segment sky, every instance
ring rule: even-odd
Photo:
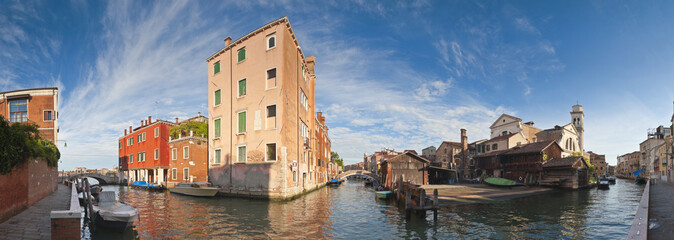
[[[467,129],[469,142],[489,137],[489,126],[503,113],[514,115],[543,129],[570,123],[571,105],[583,104],[585,115],[585,150],[606,155],[607,162],[615,164],[617,155],[638,150],[638,144],[646,138],[647,129],[670,124],[674,97],[674,13],[674,1],[552,1],[237,1],[0,1],[0,92],[27,88],[58,87],[60,91],[59,108],[60,140],[61,162],[59,168],[67,170],[82,166],[89,168],[113,168],[117,163],[117,140],[129,126],[137,127],[142,119],[184,119],[200,113],[207,116],[207,58],[224,47],[224,39],[229,36],[236,39],[267,23],[284,16],[288,17],[306,56],[316,56],[316,109],[325,114],[333,149],[349,164],[362,161],[363,155],[386,148],[420,150],[428,146],[438,146],[443,141],[460,141],[460,128]]]

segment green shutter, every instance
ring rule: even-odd
[[[240,112],[238,115],[238,121],[239,119],[238,126],[238,131],[239,133],[243,133],[246,132],[246,112]]]
[[[214,66],[214,74],[216,74],[220,72],[220,62],[216,62]]]
[[[245,96],[246,94],[246,79],[244,79],[239,81],[239,96]]]
[[[246,52],[245,48],[238,50],[238,62],[240,62],[246,59]]]
[[[219,138],[221,133],[221,121],[220,119],[216,119],[214,122],[214,136],[215,138]]]
[[[215,97],[214,95],[215,101],[215,105],[220,105],[221,103],[221,90],[217,90],[216,92],[215,90]]]

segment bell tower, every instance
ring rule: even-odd
[[[581,151],[580,152],[585,154],[583,137],[584,135],[584,115],[583,108],[581,105],[577,104],[573,106],[572,105],[572,110],[571,114],[572,122],[574,126],[578,131],[579,135],[578,143]]]

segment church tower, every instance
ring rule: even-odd
[[[582,106],[577,104],[577,105],[572,106],[572,112],[570,113],[572,118],[572,122],[574,126],[578,131],[579,135],[578,143],[581,151],[583,153],[585,153],[584,146],[584,142],[583,138],[584,134],[584,117],[583,108]]]

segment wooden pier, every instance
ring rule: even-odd
[[[399,179],[393,190],[395,194],[394,194],[399,204],[403,204],[406,212],[406,216],[409,217],[413,213],[419,213],[425,216],[426,211],[430,210],[433,211],[434,218],[437,222],[437,210],[439,209],[438,198],[438,193],[437,189],[434,190],[432,196],[427,195],[425,189],[421,188],[421,186],[404,181],[404,176]]]

